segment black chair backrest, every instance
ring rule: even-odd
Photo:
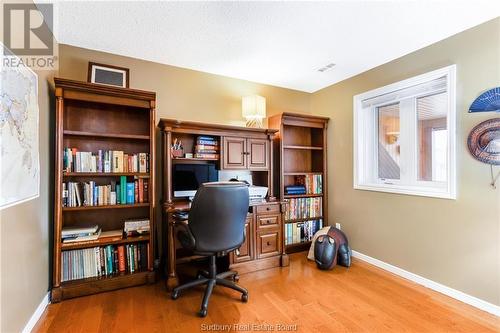
[[[188,226],[195,239],[195,251],[204,252],[219,252],[231,250],[238,248],[244,242],[244,228],[249,206],[249,195],[248,188],[245,184],[237,182],[216,182],[212,183],[204,183],[198,189],[192,203],[189,215],[189,221]]]

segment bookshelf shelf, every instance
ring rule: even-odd
[[[63,134],[69,136],[81,136],[85,137],[104,138],[126,139],[128,140],[132,139],[133,140],[149,140],[151,136],[147,135],[139,135],[129,134],[107,133],[91,132],[81,131],[65,130],[64,129]]]
[[[316,220],[323,219],[323,216],[316,216],[312,217],[308,217],[306,218],[294,219],[286,220],[285,223],[292,223],[303,222],[311,220]]]
[[[88,172],[65,172],[64,174],[63,172],[63,177],[110,177],[129,176],[133,176],[143,178],[149,178],[151,174],[147,173],[136,173],[132,172],[118,173],[110,173]]]
[[[285,200],[286,199],[295,198],[302,198],[317,197],[321,197],[324,195],[322,194],[299,194],[295,195],[284,195]]]
[[[65,299],[154,282],[155,275],[153,265],[155,254],[155,241],[154,234],[125,238],[103,238],[92,241],[69,243],[62,243],[62,230],[66,228],[98,226],[105,230],[123,229],[126,220],[149,219],[150,230],[155,231],[154,213],[156,200],[155,179],[156,164],[155,159],[155,114],[156,96],[154,92],[107,86],[78,81],[55,78],[55,153],[54,238],[51,301],[55,303]],[[115,251],[128,244],[136,246],[147,259],[144,270],[134,273],[81,279],[62,282],[62,278],[68,269],[85,270],[81,262],[68,260],[69,255],[85,255],[85,249],[112,245]],[[149,172],[65,172],[68,161],[66,152],[67,148],[95,154],[99,151],[120,151],[129,156],[142,153],[149,154]],[[134,199],[144,194],[144,203],[70,207],[63,207],[63,201],[68,201],[68,191],[80,191],[82,200],[92,195],[109,203],[111,197],[101,193],[97,186],[104,188],[118,183],[118,177],[127,176],[126,183],[147,184],[147,192],[134,192]],[[99,194],[90,192],[88,185],[92,180]],[[71,183],[81,184],[70,189],[67,185]],[[78,251],[73,253],[65,252],[71,250]]]
[[[68,243],[61,243],[62,250],[66,250],[81,249],[85,248],[103,246],[110,245],[127,244],[141,242],[150,240],[150,235],[143,235],[145,236],[130,237],[118,239],[108,238],[104,238],[91,241],[78,242]]]
[[[195,163],[199,162],[214,161],[219,161],[219,158],[172,158],[172,161],[175,162]]]
[[[284,145],[283,148],[286,149],[290,149],[307,150],[323,150],[323,147],[315,146],[309,146],[291,145]]]
[[[276,164],[280,165],[278,186],[281,200],[288,199],[289,203],[286,207],[285,216],[291,217],[296,216],[303,216],[301,210],[308,207],[311,215],[315,214],[319,216],[285,220],[285,242],[291,242],[285,246],[286,253],[292,253],[307,250],[311,242],[292,243],[300,239],[303,232],[309,236],[321,226],[320,222],[301,223],[301,222],[322,220],[323,225],[327,225],[328,208],[327,173],[327,125],[330,118],[292,113],[287,112],[270,117],[268,123],[270,128],[274,128],[280,130],[275,137],[276,154],[274,158]],[[322,191],[322,193],[298,194],[285,194],[285,186],[304,186],[308,192]]]
[[[288,244],[285,247],[287,252],[293,253],[294,252],[299,252],[303,251],[308,250],[311,244],[311,241],[307,241],[303,242]]]
[[[104,276],[87,278],[67,281],[61,283],[61,287],[76,287],[81,288],[85,285],[90,284],[94,287],[99,287],[99,285],[105,284],[113,281],[115,284],[121,280],[127,280],[128,278],[141,279],[145,279],[149,278],[148,275],[152,274],[152,272],[146,271],[137,271],[139,272],[117,274]],[[105,289],[101,291],[106,291]],[[113,289],[106,289],[111,290]]]
[[[128,204],[124,205],[120,204],[113,205],[91,206],[66,207],[63,207],[62,211],[76,211],[87,210],[108,209],[117,209],[132,208],[136,208],[149,207],[151,203],[139,203],[137,204]]]
[[[316,172],[284,172],[283,175],[286,176],[292,176],[309,175],[321,175],[324,173],[323,172],[318,172],[320,171]]]

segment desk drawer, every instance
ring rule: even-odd
[[[259,232],[257,235],[257,258],[264,258],[281,254],[281,234],[279,230],[276,230],[271,232]]]
[[[278,227],[280,224],[280,215],[264,215],[260,216],[257,216],[257,227],[258,229],[262,229]]]
[[[280,205],[278,204],[269,204],[267,205],[258,205],[256,208],[257,214],[280,213]]]

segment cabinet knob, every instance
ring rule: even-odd
[[[236,248],[235,253],[238,257],[240,254],[240,253],[239,249],[237,249]]]
[[[269,241],[267,242],[267,246],[270,246],[271,245]]]

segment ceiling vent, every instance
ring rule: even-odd
[[[324,72],[329,70],[335,66],[337,64],[333,63],[331,63],[327,64],[327,65],[323,67],[318,69],[319,72]]]

